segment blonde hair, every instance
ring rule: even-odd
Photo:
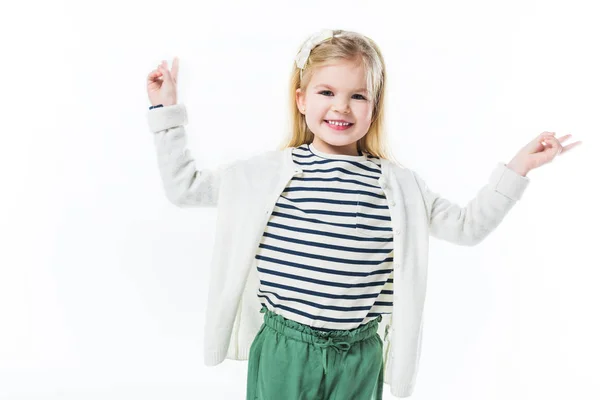
[[[296,91],[299,87],[305,93],[316,68],[328,65],[337,61],[344,60],[361,63],[366,72],[368,96],[373,102],[372,121],[368,131],[357,143],[357,148],[359,152],[386,159],[396,162],[389,148],[387,135],[384,129],[384,111],[386,79],[386,72],[383,57],[379,48],[373,40],[359,33],[341,30],[333,30],[334,36],[316,45],[311,51],[300,80],[300,70],[294,61],[289,87],[289,96],[291,116],[291,135],[287,136],[277,149],[282,150],[289,147],[295,147],[313,142],[314,135],[308,127],[304,116],[298,109],[296,101]]]

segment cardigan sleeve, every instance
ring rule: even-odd
[[[217,207],[219,191],[222,175],[233,163],[225,164],[212,168],[197,169],[196,162],[187,147],[187,139],[184,126],[188,123],[186,107],[182,104],[176,104],[147,110],[147,117],[149,129],[153,133],[159,171],[166,196],[170,202],[180,207]]]
[[[471,246],[478,244],[497,227],[511,209],[522,196],[530,181],[528,177],[522,176],[502,163],[498,163],[492,172],[486,184],[480,189],[475,197],[469,201],[467,205],[463,207],[443,197],[438,193],[429,189],[426,183],[417,173],[413,172],[426,205],[429,221],[430,235],[439,239],[460,245]]]

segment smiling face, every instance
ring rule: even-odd
[[[296,102],[299,109],[305,116],[307,125],[314,136],[313,145],[322,152],[334,154],[358,155],[356,142],[362,138],[369,130],[372,117],[372,101],[369,97],[366,86],[366,74],[363,66],[355,62],[344,60],[330,65],[316,68],[304,94],[299,88],[296,93]],[[327,122],[334,120],[346,121],[351,123],[349,127],[333,126]]]

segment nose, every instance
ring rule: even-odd
[[[345,114],[349,113],[349,109],[348,104],[347,102],[343,102],[342,104],[337,104],[333,106],[333,111],[337,111],[341,112]]]

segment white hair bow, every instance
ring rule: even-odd
[[[305,43],[300,51],[297,55],[295,60],[297,66],[301,71],[301,75],[309,56],[312,49],[318,44],[328,39],[333,38],[333,30],[328,29],[324,29],[312,35]]]

